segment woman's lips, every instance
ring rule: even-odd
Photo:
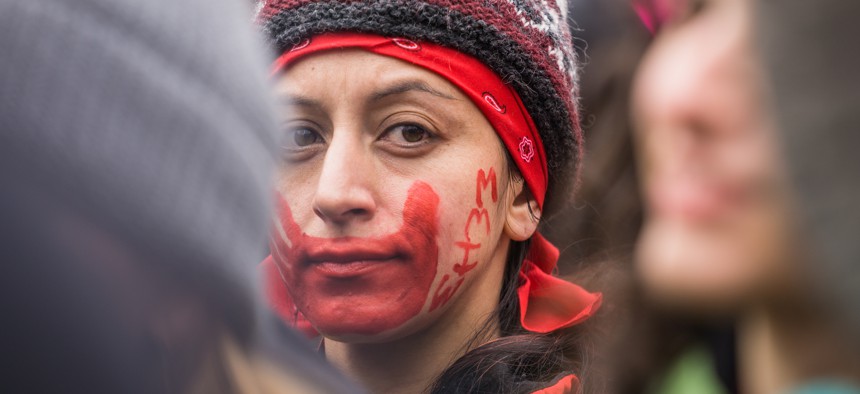
[[[323,275],[335,278],[346,278],[358,276],[368,273],[378,266],[393,263],[403,263],[409,260],[408,252],[402,246],[396,236],[385,239],[364,239],[360,238],[326,239],[303,250],[299,262],[303,267],[312,268]]]
[[[398,242],[399,241],[390,236],[383,239],[344,238],[326,239],[322,239],[316,244],[307,246],[303,252],[303,259],[310,262],[318,262],[322,261],[333,262],[346,262],[362,260],[383,260],[392,258],[400,254]]]
[[[353,238],[346,240],[340,240],[336,239],[326,240],[324,244],[313,246],[307,249],[300,260],[301,265],[312,269],[328,277],[345,279],[366,274],[383,265],[394,263],[403,263],[407,259],[404,252],[399,251],[395,241],[385,242],[379,242],[375,240]]]
[[[388,263],[399,263],[402,261],[395,259],[388,259],[386,260],[357,260],[341,262],[326,262],[312,263],[312,268],[321,274],[333,278],[338,278],[345,279],[365,275]]]
[[[694,179],[668,179],[652,183],[648,195],[651,207],[654,213],[660,215],[681,217],[696,221],[705,221],[715,219],[727,213],[742,200],[743,192],[736,187]]]

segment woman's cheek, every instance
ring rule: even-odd
[[[498,194],[497,177],[493,167],[477,170],[474,183],[474,199],[469,205],[462,207],[456,216],[466,218],[453,226],[454,232],[448,239],[454,239],[447,245],[440,245],[440,249],[453,251],[453,254],[448,256],[454,264],[444,264],[440,262],[437,275],[441,275],[431,295],[429,313],[448,303],[464,282],[467,274],[476,268],[485,258],[486,251],[495,245],[488,245],[488,237],[491,232],[494,218],[494,208],[498,201]]]

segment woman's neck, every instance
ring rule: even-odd
[[[326,358],[347,375],[363,384],[372,393],[380,394],[425,392],[445,369],[469,350],[499,336],[498,328],[492,325],[488,333],[479,332],[488,324],[488,319],[498,320],[494,313],[498,305],[504,268],[504,253],[493,257],[493,261],[475,282],[468,286],[462,286],[460,295],[451,301],[447,311],[428,327],[398,340],[376,343],[347,343],[324,339]]]
[[[377,344],[352,344],[325,340],[327,358],[347,375],[360,382],[372,393],[382,394],[397,393],[418,393],[425,392],[439,375],[455,360],[465,353],[467,344],[471,338],[464,338],[458,335],[451,336],[449,332],[441,335],[450,335],[446,337],[424,333],[395,341]]]
[[[738,329],[738,348],[741,391],[748,394],[771,393],[787,393],[791,389],[813,380],[832,379],[860,382],[860,358],[843,333],[838,332],[837,326],[820,314],[817,308],[797,302],[790,306],[784,305],[757,308],[746,315],[740,322]]]

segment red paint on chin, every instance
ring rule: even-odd
[[[272,257],[283,273],[285,282],[298,310],[324,335],[333,336],[354,334],[361,335],[374,335],[400,326],[420,312],[426,300],[437,271],[438,249],[437,241],[439,197],[427,183],[417,181],[409,190],[404,207],[403,224],[396,233],[380,237],[319,238],[304,234],[294,220],[288,204],[280,199],[280,221],[286,234],[286,241],[275,231],[272,237]]]

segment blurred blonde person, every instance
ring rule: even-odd
[[[740,391],[750,393],[819,392],[856,392],[860,379],[860,355],[837,312],[829,310],[814,280],[819,256],[811,252],[817,246],[808,242],[789,168],[782,146],[784,125],[777,125],[767,76],[757,45],[755,2],[750,0],[696,1],[670,1],[663,10],[664,22],[638,73],[633,96],[637,151],[647,215],[637,250],[637,269],[649,297],[666,309],[707,319],[721,318],[736,321]]]

